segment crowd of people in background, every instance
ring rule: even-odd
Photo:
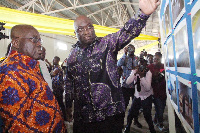
[[[44,60],[45,53],[45,49],[41,45],[41,40],[39,32],[32,26],[28,25],[17,25],[12,28],[11,33],[11,45],[8,51],[9,54],[7,55],[5,60],[1,63],[0,68],[0,80],[1,78],[0,87],[0,95],[1,99],[0,106],[0,115],[3,122],[3,132],[64,132],[66,131],[62,112],[58,103],[50,88],[50,84],[46,80],[45,76],[49,76],[47,70],[47,75],[45,75],[45,66],[42,66],[38,60]]]
[[[126,133],[130,132],[130,128],[133,120],[134,118],[134,123],[138,128],[142,128],[142,126],[138,120],[139,112],[143,112],[144,116],[145,119],[149,127],[150,132],[155,132],[154,126],[158,127],[160,131],[162,131],[166,130],[163,124],[163,115],[166,104],[166,86],[164,68],[164,64],[161,63],[162,56],[161,52],[156,52],[155,55],[149,54],[144,50],[142,51],[141,52],[139,56],[135,56],[134,53],[135,49],[133,45],[130,44],[124,48],[124,55],[118,60],[117,64],[119,68],[117,69],[122,71],[121,73],[121,77],[122,91],[123,89],[124,88],[124,91],[129,93],[127,94],[123,92],[125,101],[126,108],[129,103],[130,98],[130,94],[132,97],[132,101],[131,106],[128,112],[127,118],[127,123],[124,132]],[[153,119],[152,118],[151,109],[152,111],[152,103],[154,103],[155,109],[155,115]],[[128,86],[131,85],[133,86],[129,88],[125,88],[124,87],[124,86]],[[127,52],[128,50],[131,51],[132,56],[130,56],[130,52]]]
[[[125,103],[125,109],[127,109],[128,104],[132,104],[128,112],[127,121],[125,128],[124,133],[130,132],[130,127],[134,119],[134,126],[135,124],[138,128],[142,128],[142,126],[138,120],[139,111],[143,112],[146,121],[149,127],[150,132],[155,132],[154,126],[157,126],[161,131],[165,130],[163,123],[163,115],[166,104],[166,87],[165,89],[166,84],[164,76],[164,66],[161,62],[162,56],[161,52],[156,52],[155,55],[149,54],[144,50],[142,50],[139,56],[134,55],[135,47],[131,44],[130,44],[124,48],[124,55],[119,59],[117,63],[119,75],[121,76],[120,84],[122,85],[122,91]],[[64,92],[64,79],[66,75],[67,71],[67,57],[59,66],[60,58],[56,55],[53,60],[53,65],[45,58],[46,54],[46,49],[41,45],[41,50],[40,57],[38,58],[40,70],[44,79],[47,82],[50,89],[53,93],[58,102],[58,104],[63,114],[63,118],[66,122],[67,118],[66,111],[63,98]],[[152,111],[152,102],[155,107],[155,115],[153,119],[152,118],[151,109]],[[8,49],[5,55],[9,55],[9,51],[11,51],[11,45],[8,45]],[[2,119],[0,123],[3,123]],[[129,99],[132,98],[132,100]],[[132,103],[129,102],[132,101]]]
[[[145,119],[149,126],[150,133],[155,133],[153,122],[161,127],[163,123],[163,118],[162,116],[165,105],[165,100],[164,89],[161,94],[157,85],[160,81],[164,86],[164,81],[157,77],[164,75],[161,71],[165,68],[161,62],[161,54],[157,53],[153,57],[155,62],[152,62],[152,57],[148,57],[148,54],[143,51],[139,58],[134,55],[135,47],[130,44],[131,40],[138,36],[145,25],[148,18],[156,9],[160,2],[153,0],[140,0],[139,5],[140,9],[136,18],[131,18],[118,32],[102,37],[97,37],[95,33],[94,27],[90,19],[85,16],[78,16],[74,22],[75,33],[78,40],[71,50],[69,57],[59,66],[60,59],[57,55],[53,59],[53,65],[45,58],[46,54],[46,50],[42,45],[42,41],[39,33],[32,25],[16,25],[11,30],[11,43],[8,49],[8,53],[0,65],[0,114],[3,125],[3,132],[67,132],[64,121],[73,121],[73,133],[120,133],[124,127],[124,122],[125,112],[131,97],[133,100],[131,108],[129,111],[128,121],[125,132],[129,132],[132,120],[134,117],[134,124],[142,129],[142,125],[138,122],[138,112],[142,106]],[[154,100],[156,111],[156,115],[152,122],[151,114],[152,102]],[[123,47],[125,54],[117,63],[117,54]],[[121,88],[120,77],[122,77],[123,91]],[[62,99],[65,92],[65,100]],[[162,106],[162,108],[156,107],[157,106]],[[149,61],[145,60],[149,58]]]

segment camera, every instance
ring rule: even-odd
[[[140,72],[144,72],[145,74],[145,76],[148,71],[148,68],[144,65],[139,65],[138,68],[139,73]]]
[[[139,65],[138,71],[142,72],[142,71],[146,70],[146,67],[143,65]]]
[[[158,79],[161,80],[164,78],[165,78],[165,71],[163,69],[163,71],[158,73]]]
[[[140,58],[138,67],[138,71],[143,72],[141,71],[146,71],[147,73],[148,69],[147,66],[146,68],[147,64],[147,61],[145,59],[141,58]]]
[[[154,76],[152,81],[155,83],[159,83],[160,82],[164,79],[165,79],[165,73],[164,69],[161,73],[160,71],[157,76]]]
[[[140,57],[138,68],[137,66],[138,72],[144,72],[144,73],[146,77],[146,73],[147,73],[149,69],[147,67],[147,61],[145,59],[141,58]]]

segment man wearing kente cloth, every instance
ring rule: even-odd
[[[63,117],[59,107],[58,103],[49,87],[47,82],[44,79],[41,73],[37,59],[39,59],[42,52],[41,49],[41,39],[39,34],[37,30],[33,27],[29,25],[17,25],[12,28],[11,32],[11,36],[12,50],[10,54],[0,66],[0,115],[3,119],[4,127],[3,132],[14,132],[12,133],[21,132],[29,133],[32,132],[65,132]]]

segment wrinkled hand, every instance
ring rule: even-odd
[[[67,120],[68,122],[72,122],[73,118],[72,112],[72,108],[66,108],[66,114]]]
[[[158,0],[139,0],[139,7],[144,14],[149,15],[153,13],[157,8],[160,4],[160,1]]]

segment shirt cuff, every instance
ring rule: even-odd
[[[138,18],[145,20],[147,20],[150,16],[151,15],[147,15],[142,12],[141,9],[139,9],[138,14]]]

